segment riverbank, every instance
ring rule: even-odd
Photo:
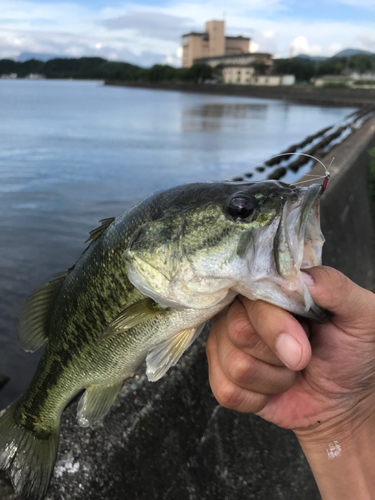
[[[276,87],[214,84],[185,84],[171,83],[129,82],[118,80],[105,80],[103,84],[108,85],[161,90],[165,90],[235,96],[286,100],[303,104],[325,106],[352,107],[359,107],[368,104],[375,104],[375,89],[330,88],[323,88],[308,86],[293,86],[289,87],[279,86]]]

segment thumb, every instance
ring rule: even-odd
[[[375,321],[375,314],[374,310],[375,296],[372,292],[368,291],[356,284],[340,272],[332,268],[325,266],[311,268],[302,272],[304,280],[315,303],[333,314],[332,322],[343,326],[344,324],[359,328],[364,325],[368,325],[369,320]]]

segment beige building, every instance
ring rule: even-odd
[[[182,49],[183,67],[190,67],[196,59],[219,57],[230,55],[236,55],[249,53],[250,47],[250,38],[240,36],[236,37],[225,37],[225,22],[212,20],[205,23],[205,32],[201,33],[193,32],[182,35]]]
[[[228,84],[247,85],[272,86],[287,85],[294,85],[295,81],[294,75],[257,75],[254,67],[247,65],[248,66],[240,65],[225,66],[222,71],[224,83]]]
[[[238,66],[230,65],[232,66],[227,66],[223,68],[222,72],[223,78],[224,83],[237,84],[250,84],[250,80],[251,80],[255,72],[254,68],[250,66]]]

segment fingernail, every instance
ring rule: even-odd
[[[302,347],[291,335],[287,334],[281,334],[278,339],[276,343],[276,351],[281,360],[290,368],[292,369],[298,365],[301,359],[302,355]]]
[[[301,271],[302,278],[306,286],[312,286],[316,283],[315,282],[312,276],[306,272],[305,271]]]

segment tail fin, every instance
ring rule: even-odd
[[[0,469],[8,470],[14,488],[17,493],[34,500],[41,500],[45,495],[48,488],[56,458],[58,442],[58,429],[50,434],[44,439],[38,439],[32,432],[17,424],[14,417],[16,402],[10,406],[0,418]]]

